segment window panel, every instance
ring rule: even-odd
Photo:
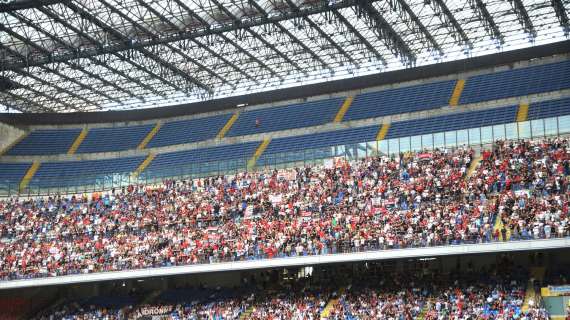
[[[469,144],[472,145],[477,145],[481,143],[481,137],[480,128],[473,128],[468,130],[469,134]]]
[[[458,130],[457,133],[457,145],[460,146],[468,145],[469,140],[468,137],[468,130]]]
[[[457,144],[457,135],[456,137],[457,132],[455,131],[447,131],[449,132],[445,132],[445,146],[448,147],[455,147]]]
[[[531,136],[530,122],[528,121],[524,121],[526,122],[520,122],[516,125],[518,125],[518,128],[519,138],[523,139],[526,138],[530,138]]]
[[[433,135],[431,134],[425,134],[427,135],[422,135],[422,148],[425,149],[433,149]]]
[[[539,137],[543,137],[544,135],[544,124],[543,119],[537,119],[539,120],[535,120],[531,121],[532,138]]]
[[[558,133],[558,129],[557,122],[558,122],[556,117],[551,117],[553,118],[548,118],[544,119],[544,127],[545,135],[557,135]]]
[[[505,139],[505,126],[501,124],[502,125],[497,125],[493,126],[493,136],[495,141],[497,140],[501,140]]]
[[[565,115],[567,116],[562,116],[558,118],[559,126],[559,134],[568,133],[570,132],[570,115]]]
[[[481,143],[484,144],[492,143],[493,141],[493,131],[491,126],[486,126],[488,127],[482,127],[481,130]]]
[[[436,133],[433,135],[434,143],[434,148],[443,148],[445,145],[445,138],[444,133]]]
[[[517,139],[518,137],[517,123],[510,123],[505,125],[506,134],[506,138],[509,139]]]

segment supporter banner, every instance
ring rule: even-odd
[[[563,285],[559,286],[550,286],[541,288],[541,295],[544,296],[557,296],[570,295],[570,285]]]

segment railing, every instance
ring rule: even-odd
[[[258,160],[254,170],[263,170],[278,169],[321,164],[334,158],[343,158],[347,160],[354,160],[377,155],[394,155],[402,153],[446,148],[451,149],[462,146],[477,147],[491,145],[493,141],[505,139],[533,139],[570,134],[570,115],[522,122],[516,122],[492,126],[433,133],[415,136],[400,137],[379,141],[374,141],[281,153],[264,154]],[[146,170],[137,177],[133,177],[130,172],[99,175],[64,176],[38,179],[32,179],[25,190],[19,190],[19,181],[0,181],[0,196],[11,196],[19,194],[23,196],[37,196],[55,194],[78,194],[119,188],[134,184],[152,184],[159,183],[166,178],[179,179],[189,179],[228,174],[233,174],[247,171],[247,163],[251,155],[244,157],[234,157],[228,160],[196,163],[187,163],[152,171]]]

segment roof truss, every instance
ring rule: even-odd
[[[0,76],[12,79],[19,85],[1,94],[6,106],[25,112],[106,110],[156,106],[277,88],[307,82],[312,82],[459,58],[465,55],[489,53],[489,46],[502,50],[511,43],[519,47],[518,39],[530,39],[535,43],[568,37],[570,29],[567,15],[569,3],[561,0],[331,0],[34,0],[21,0],[0,5]]]

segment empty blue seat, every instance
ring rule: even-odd
[[[351,106],[345,116],[344,120],[354,120],[378,117],[397,114],[427,110],[445,106],[448,105],[456,80],[432,83],[392,89],[360,94],[356,96]]]
[[[345,98],[335,98],[290,105],[260,109],[242,112],[226,136],[237,136],[255,134],[265,132],[284,130],[307,127],[319,125],[329,122],[333,120],[338,110],[344,102]],[[256,120],[261,124],[256,127]]]
[[[0,163],[0,187],[5,188],[13,189],[17,189],[19,184],[24,176],[31,165],[31,163]]]
[[[154,124],[147,124],[149,125],[132,126],[105,128],[96,128],[90,129],[85,139],[79,147],[76,153],[86,153],[109,152],[120,151],[132,149],[136,149],[137,147],[151,130],[154,126]]]
[[[158,154],[155,158],[142,174],[148,177],[157,177],[176,176],[194,174],[202,174],[228,170],[244,169],[247,161],[253,154],[260,142],[250,142],[246,143],[206,148]]]
[[[535,103],[531,103],[528,114],[528,120],[532,120],[559,116],[566,115],[570,115],[570,98],[566,98],[564,99],[554,100]]]
[[[505,98],[521,96],[570,88],[570,60],[561,62],[516,69],[500,72],[475,76],[467,79],[466,84],[460,99],[460,103],[463,104],[479,102]]]
[[[393,123],[388,132],[386,139],[410,136],[456,130],[480,127],[514,122],[518,108],[518,106],[503,107],[479,111],[460,113],[421,119]]]
[[[163,124],[158,132],[149,143],[147,147],[149,148],[188,143],[206,140],[214,138],[221,129],[233,114],[224,114],[222,115],[178,121],[167,122]]]
[[[73,129],[35,130],[14,146],[7,151],[7,155],[41,155],[64,154],[69,150],[74,141],[81,131],[80,127]]]
[[[115,177],[120,180],[124,176],[130,175],[142,162],[145,158],[143,155],[138,157],[134,157],[111,159],[82,161],[48,162],[42,164],[30,183],[30,186],[48,187],[67,186],[80,186],[98,184]]]

